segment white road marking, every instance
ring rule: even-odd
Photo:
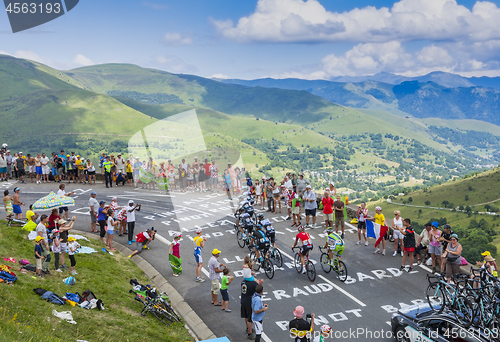
[[[262,332],[261,336],[264,341],[267,342],[272,342],[268,336],[263,332]]]
[[[345,295],[350,298],[361,306],[364,307],[367,305],[365,304],[355,297],[343,289],[326,278],[322,275],[319,275],[317,276],[335,288],[340,292],[341,292]]]
[[[154,235],[162,242],[168,246],[172,245],[171,244],[171,242],[157,233]]]

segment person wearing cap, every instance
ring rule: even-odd
[[[173,272],[173,276],[178,277],[182,272],[182,260],[180,256],[180,240],[182,236],[181,233],[175,233],[174,238],[169,248],[169,262],[171,266]]]
[[[112,182],[113,182],[111,174],[111,169],[113,165],[113,162],[111,161],[109,156],[106,156],[102,163],[102,168],[104,172],[103,176],[105,181],[106,187],[106,188],[110,188],[108,184],[110,184],[112,188]]]
[[[336,189],[333,181],[332,180],[329,184],[329,188],[331,195],[332,196],[336,196]]]
[[[43,256],[43,252],[41,244],[43,243],[44,238],[40,236],[36,236],[35,241],[36,242],[35,249],[36,270],[37,277],[41,277],[42,261],[46,258]]]
[[[16,219],[22,220],[23,215],[21,207],[21,205],[23,206],[26,204],[22,202],[21,203],[19,195],[20,189],[19,187],[15,187],[14,190],[14,194],[12,199],[13,203],[13,211],[15,215],[15,219],[18,220]]]
[[[155,238],[156,230],[153,228],[149,228],[146,232],[142,232],[136,235],[136,250],[132,252],[133,253],[128,256],[130,258],[135,255],[140,253],[144,249],[149,249],[149,243],[153,241]]]
[[[128,159],[126,162],[125,168],[126,168],[127,179],[130,187],[133,185],[134,178],[133,171],[133,160]]]
[[[66,156],[66,167],[67,177],[68,183],[70,183],[72,179],[76,184],[77,169],[76,171],[76,157],[72,151],[70,156],[68,153]]]
[[[334,202],[333,198],[330,197],[330,192],[325,189],[323,199],[322,197],[321,202],[323,206],[323,212],[325,219],[325,227],[328,228],[333,227],[333,206]]]
[[[448,245],[442,258],[446,258],[446,276],[448,283],[451,283],[451,276],[460,272],[462,245],[458,241],[458,234],[452,234],[450,243]]]
[[[67,221],[63,219],[61,219],[57,222],[61,240],[61,262],[60,260],[61,265],[60,269],[67,269],[67,267],[65,263],[65,256],[68,245],[67,246],[68,241],[69,231],[70,230],[72,229],[76,219],[76,216],[73,216],[71,220]]]
[[[207,238],[201,236],[202,232],[202,228],[197,228],[196,231],[196,235],[193,240],[194,250],[194,254],[195,260],[197,264],[196,269],[196,281],[199,282],[204,282],[205,280],[201,275],[201,270],[203,266],[202,249],[204,246],[205,242]]]
[[[312,188],[309,184],[305,186],[305,191],[302,196],[303,202],[304,200],[304,205],[306,217],[306,227],[311,228],[315,228],[316,226],[316,212],[317,208],[316,195],[314,191],[312,191]],[[312,225],[309,225],[309,221],[311,216],[312,216]]]
[[[126,212],[127,225],[128,237],[128,244],[131,245],[133,241],[134,242],[135,242],[134,237],[135,221],[136,223],[135,213],[136,211],[140,211],[142,205],[138,204],[134,205],[134,201],[133,200],[129,200]]]
[[[97,195],[95,191],[91,191],[90,198],[88,203],[90,212],[91,220],[91,232],[93,233],[97,233],[98,232],[96,227],[98,210],[99,206],[99,203],[96,198]]]
[[[0,152],[0,181],[7,181],[7,160],[4,154],[3,150],[1,151]]]
[[[430,222],[425,224],[425,229],[420,233],[418,242],[417,243],[415,251],[415,254],[417,258],[417,263],[419,266],[422,262],[421,258],[424,258],[423,262],[424,261],[425,261],[427,255],[428,247],[430,243],[430,233],[432,225]]]
[[[265,314],[268,309],[268,305],[262,303],[263,287],[262,285],[257,285],[255,291],[254,295],[252,297],[252,320],[254,329],[256,334],[255,339],[256,342],[261,342],[261,336],[263,332],[263,319]]]
[[[76,241],[76,237],[75,239],[72,235],[67,239],[68,243],[68,256],[70,260],[70,273],[73,275],[77,275],[77,273],[75,269],[76,264],[76,260],[74,255],[77,249],[82,246],[80,246]]]
[[[330,326],[325,324],[320,327],[320,335],[315,336],[313,342],[325,342],[327,341],[326,338],[331,337],[333,337],[332,332],[332,330]]]
[[[289,322],[290,335],[294,340],[296,342],[308,342],[313,335],[314,331],[314,321],[315,315],[314,313],[310,314],[311,322],[309,322],[303,318],[304,313],[304,309],[302,306],[298,306],[294,309],[293,314],[295,318]]]
[[[105,201],[100,201],[99,203],[99,207],[97,211],[97,221],[99,225],[100,229],[99,233],[100,235],[100,240],[103,244],[104,242],[104,238],[106,234],[106,221],[108,208],[105,207]]]
[[[105,181],[105,169],[103,165],[103,164],[106,160],[106,154],[107,153],[103,152],[101,157],[99,159],[99,167],[101,168],[102,182],[104,185]]]
[[[490,255],[488,255],[484,257],[484,262],[485,262],[484,266],[488,272],[496,278],[498,277],[498,268],[496,264],[495,259]]]
[[[26,183],[25,178],[25,160],[23,157],[23,156],[22,152],[19,152],[18,157],[16,160],[15,164],[15,168],[17,176],[19,179],[21,183]]]
[[[37,236],[43,238],[42,244],[41,245],[43,258],[42,273],[46,275],[50,275],[49,268],[49,263],[51,259],[50,256],[50,248],[48,244],[47,226],[48,220],[48,216],[44,214],[41,216],[40,223],[36,227],[36,232]]]
[[[387,222],[386,222],[384,214],[382,213],[382,209],[379,205],[375,208],[376,214],[371,218],[366,218],[369,220],[381,225],[382,226],[388,226]],[[381,240],[382,248],[382,253],[379,247],[380,245],[375,245],[375,250],[372,254],[380,254],[380,253],[385,256],[386,252],[385,249],[386,245],[385,241],[387,237],[387,233]]]
[[[209,260],[208,265],[209,271],[209,275],[211,282],[211,289],[212,303],[216,306],[221,306],[218,300],[218,296],[220,292],[220,274],[226,266],[219,263],[218,258],[220,255],[221,251],[217,249],[213,249],[212,256]]]

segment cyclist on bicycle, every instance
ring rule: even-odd
[[[261,264],[263,260],[263,258],[260,253],[261,251],[263,256],[265,256],[270,246],[270,242],[263,227],[264,226],[258,225],[253,233],[251,244],[254,240],[255,242],[255,248],[256,246],[255,252],[256,256],[260,262]]]
[[[277,250],[277,247],[275,243],[276,238],[275,237],[276,235],[275,230],[272,226],[271,222],[267,219],[264,219],[264,214],[260,213],[257,215],[258,223],[259,225],[263,227],[263,229],[266,233],[266,234],[270,241]]]
[[[243,213],[239,216],[240,220],[240,229],[245,239],[248,235],[252,235],[252,234],[254,227],[254,223],[251,217],[248,213]]]
[[[326,231],[328,235],[327,234],[326,242],[324,248],[330,247],[329,248],[329,255],[330,259],[329,263],[332,267],[333,253],[333,252],[337,252],[338,255],[340,260],[345,248],[345,244],[343,240],[338,234],[333,231],[333,228],[329,227]]]
[[[238,207],[234,215],[236,219],[235,226],[235,227],[240,228],[240,215],[244,213],[245,211],[243,207],[241,206],[239,207]]]
[[[299,225],[298,229],[299,233],[296,236],[295,241],[291,249],[295,248],[299,240],[301,241],[302,245],[300,255],[302,266],[302,274],[306,274],[306,268],[304,256],[308,255],[309,251],[313,249],[313,245],[309,233],[306,233],[304,227]]]

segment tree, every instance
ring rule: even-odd
[[[447,206],[449,203],[449,201],[445,200],[442,202],[442,206],[443,204],[444,208],[447,208]]]
[[[466,193],[465,197],[465,201],[468,201],[469,199],[468,195]]]
[[[412,197],[409,197],[408,200],[409,203],[412,203],[413,200]]]
[[[425,201],[425,205],[429,206],[431,203],[430,201]]]

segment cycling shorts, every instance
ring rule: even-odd
[[[344,244],[340,245],[339,244],[335,245],[329,245],[329,249],[333,252],[338,252],[338,254],[340,257],[343,253],[345,248],[345,246]]]
[[[269,238],[271,243],[274,244],[275,242],[275,231],[269,232],[270,231],[266,232],[267,237]]]
[[[308,245],[310,246],[302,246],[301,249],[301,254],[305,256],[306,255],[308,251],[313,249],[313,245]]]

